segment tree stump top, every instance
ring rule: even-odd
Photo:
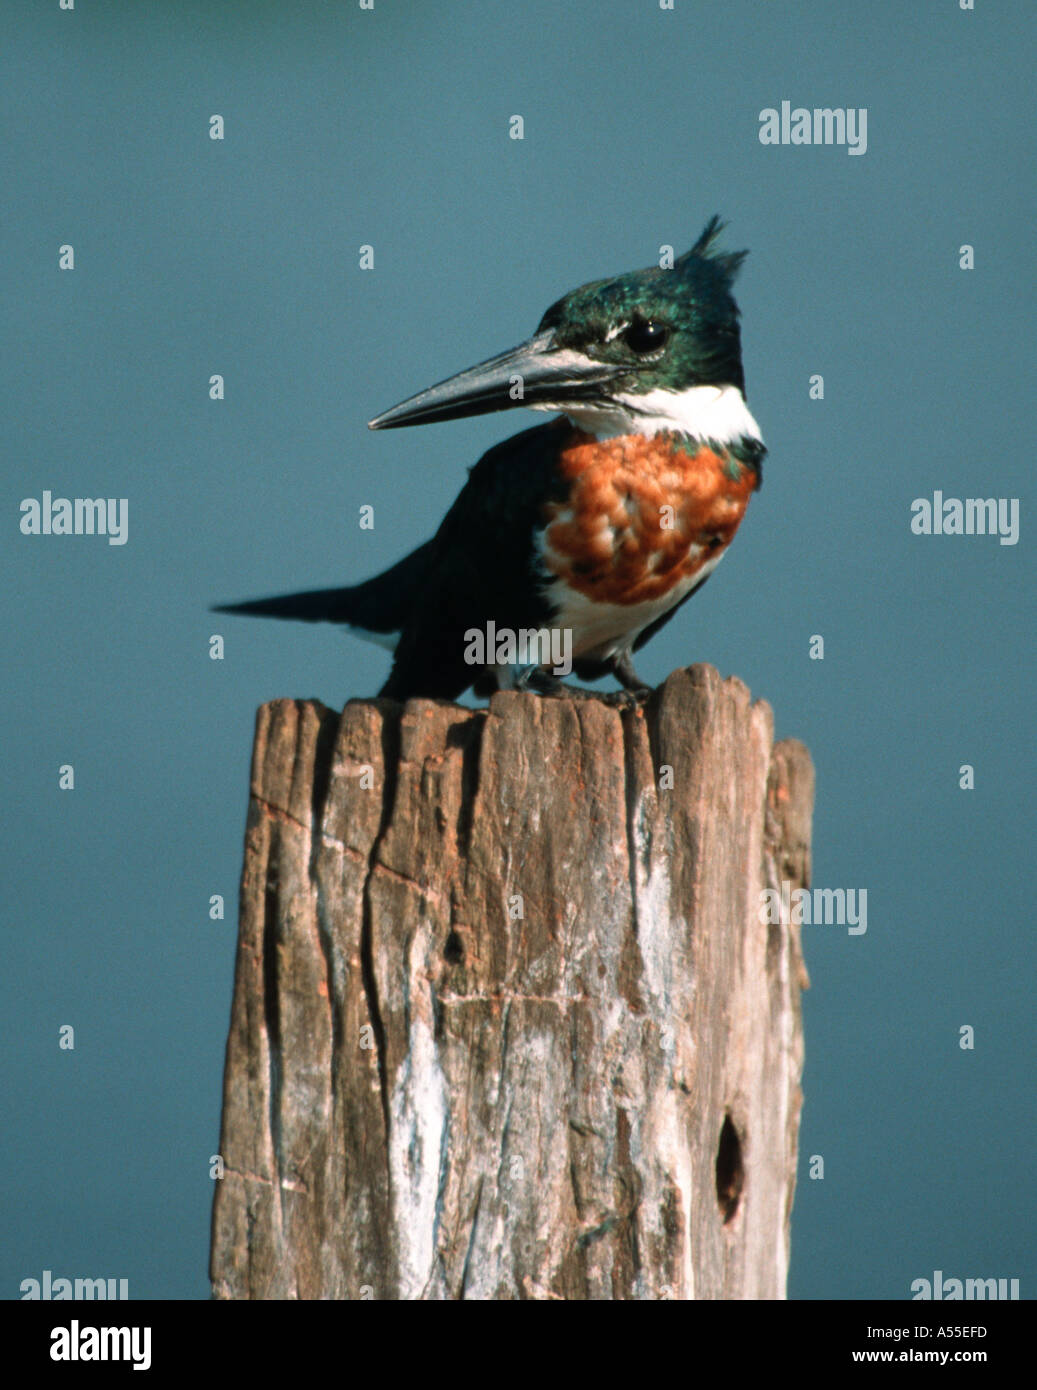
[[[643,707],[621,712],[596,700],[565,701],[509,691],[477,711],[437,701],[351,701],[339,715],[316,702],[275,701],[259,710],[254,749],[234,1001],[226,1064],[222,1144],[227,1173],[215,1192],[211,1270],[216,1297],[451,1298],[695,1298],[784,1296],[803,1058],[799,990],[807,984],[796,925],[761,923],[761,890],[808,884],[813,774],[808,752],[795,740],[772,745],[772,712],[739,682],[700,665],[674,673]]]

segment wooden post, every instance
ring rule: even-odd
[[[232,1019],[226,1061],[221,1152],[226,1166],[214,1203],[211,1274],[216,1298],[537,1299],[781,1298],[785,1293],[803,1055],[799,991],[806,983],[796,926],[761,924],[761,889],[808,884],[813,773],[807,749],[793,741],[772,745],[772,713],[738,682],[702,665],[674,673],[643,708],[622,713],[602,703],[503,692],[481,711],[433,701],[352,701],[340,715],[314,702],[276,701],[258,711]]]

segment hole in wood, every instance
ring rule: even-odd
[[[725,1224],[729,1223],[735,1215],[743,1189],[744,1175],[741,1140],[729,1113],[725,1115],[720,1135],[716,1163],[716,1187],[718,1204]]]
[[[462,963],[464,956],[463,943],[458,933],[452,930],[448,936],[444,948],[444,958],[448,964],[455,965]]]

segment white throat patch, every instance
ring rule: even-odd
[[[698,438],[710,438],[722,444],[730,444],[747,437],[762,442],[761,432],[739,389],[734,386],[720,387],[703,385],[689,388],[682,392],[655,390],[639,395],[618,395],[611,406],[582,409],[567,408],[564,412],[576,427],[601,439],[630,434],[639,434],[650,437],[662,431],[674,431]]]

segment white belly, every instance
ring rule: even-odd
[[[572,589],[559,580],[554,580],[544,591],[548,602],[557,610],[550,626],[572,630],[572,650],[574,658],[591,657],[604,659],[630,649],[641,632],[671,609],[702,583],[720,562],[727,550],[721,550],[705,560],[700,569],[688,576],[660,597],[629,605],[598,602]]]

